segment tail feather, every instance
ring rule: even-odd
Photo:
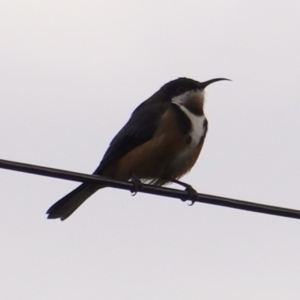
[[[83,184],[79,186],[79,187],[72,191],[54,204],[50,207],[46,213],[47,215],[48,213],[48,219],[55,219],[60,218],[62,221],[69,217],[80,205],[99,189],[103,187],[95,185],[87,184]]]

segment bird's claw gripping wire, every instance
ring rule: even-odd
[[[143,184],[140,179],[139,179],[137,175],[133,174],[132,175],[132,176],[131,180],[133,184],[133,188],[130,190],[132,194],[132,196],[135,196],[136,195],[138,191],[140,191],[143,185]]]
[[[190,185],[186,183],[182,182],[178,180],[172,180],[172,182],[176,183],[186,188],[185,191],[187,192],[188,198],[186,199],[182,198],[181,200],[185,202],[189,200],[190,201],[192,203],[187,205],[191,206],[196,202],[198,198],[198,194],[196,190]]]

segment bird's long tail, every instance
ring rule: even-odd
[[[98,190],[104,187],[97,185],[96,186],[92,184],[83,183],[78,187],[65,196],[50,207],[46,213],[47,215],[48,213],[48,219],[53,219],[60,218],[62,221],[69,217],[79,206],[93,194]]]

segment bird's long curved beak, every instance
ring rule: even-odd
[[[212,83],[219,81],[224,81],[222,80],[231,81],[230,79],[222,78],[216,78],[214,79],[213,79],[200,83],[200,87],[201,89],[205,89],[206,87]]]

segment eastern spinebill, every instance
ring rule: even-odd
[[[212,83],[223,80],[229,80],[224,78],[217,78],[202,82],[187,78],[179,78],[165,84],[148,99],[140,104],[133,112],[129,120],[111,142],[100,164],[93,174],[124,181],[130,180],[133,176],[144,182],[160,186],[177,180],[189,171],[195,163],[201,151],[208,128],[208,123],[203,111],[204,101],[204,89]],[[65,220],[86,200],[98,190],[106,186],[90,183],[83,183],[49,208],[47,212],[49,219],[59,218]]]

